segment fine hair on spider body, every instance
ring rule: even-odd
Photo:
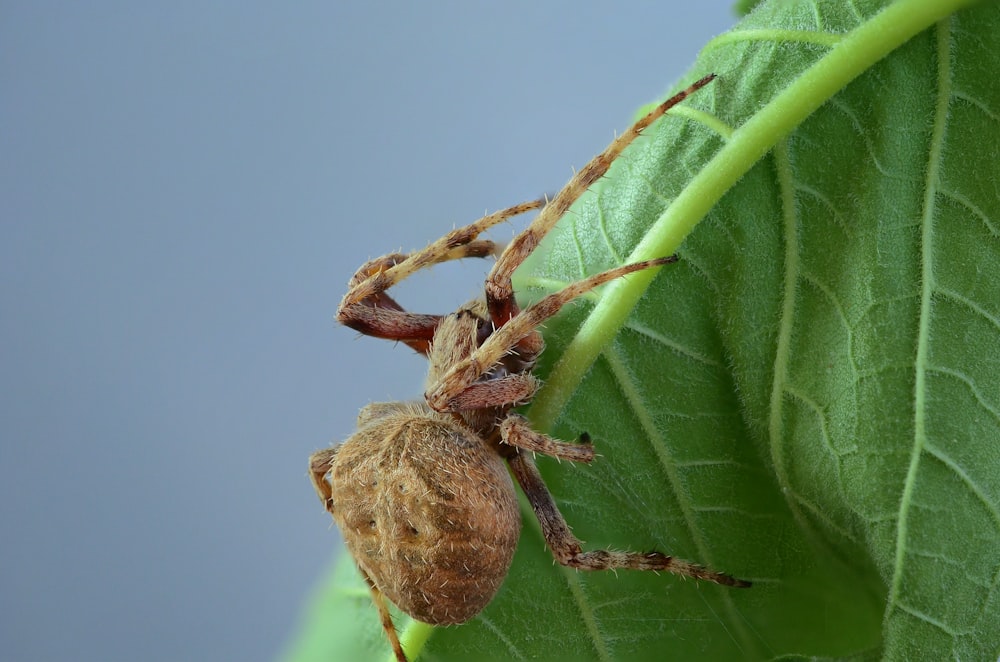
[[[576,462],[592,462],[595,452],[586,435],[577,443],[563,442],[537,431],[513,408],[531,401],[541,382],[531,373],[544,346],[538,327],[573,299],[605,283],[631,273],[676,262],[675,255],[620,266],[577,281],[521,310],[515,299],[511,276],[577,198],[604,174],[626,146],[669,109],[715,78],[708,75],[650,111],[576,174],[551,201],[536,200],[502,210],[449,233],[417,252],[389,254],[365,263],[354,274],[336,315],[340,322],[367,335],[402,342],[426,357],[429,365],[423,403],[372,403],[360,411],[356,432],[342,444],[311,455],[309,473],[319,497],[335,521],[368,586],[396,658],[407,661],[386,605],[385,597],[415,619],[435,625],[464,623],[481,612],[496,594],[509,569],[522,527],[513,481],[524,491],[556,562],[580,570],[660,570],[733,587],[748,587],[750,583],[659,552],[584,551],[560,512],[531,457],[534,452]],[[494,255],[495,244],[478,236],[489,228],[518,214],[540,209],[539,216],[506,247],[486,278],[484,296],[445,315],[406,312],[386,291],[419,270],[448,260]]]

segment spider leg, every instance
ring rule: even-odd
[[[542,453],[546,455],[571,461],[590,463],[594,457],[594,449],[590,443],[572,443],[560,441],[532,429],[526,418],[515,413],[510,413],[500,426],[501,439],[505,443],[523,450]]]
[[[430,407],[439,412],[458,411],[457,399],[465,390],[478,386],[476,382],[507,354],[516,347],[521,351],[521,340],[537,333],[537,326],[556,314],[565,305],[577,297],[604,283],[634,272],[675,262],[676,255],[624,265],[589,277],[569,285],[557,292],[549,295],[529,306],[487,338],[469,357],[458,362],[438,381],[434,389],[428,391],[425,396]],[[513,403],[497,401],[486,403],[495,407]]]
[[[749,582],[707,569],[699,565],[654,551],[644,553],[601,550],[583,552],[580,541],[573,535],[555,503],[534,463],[526,453],[519,453],[507,460],[515,478],[525,493],[541,526],[544,538],[556,560],[562,565],[583,570],[626,569],[664,571],[734,587],[750,587]]]
[[[429,351],[432,338],[441,318],[439,315],[416,314],[406,312],[386,295],[380,295],[379,305],[351,304],[346,306],[342,305],[338,313],[338,321],[347,326],[369,336],[402,342],[421,354],[426,355]]]
[[[333,514],[333,502],[331,485],[325,478],[330,471],[335,460],[339,447],[332,447],[317,452],[310,456],[309,463],[309,474],[315,490],[323,503],[327,511]]]
[[[408,662],[407,658],[403,650],[384,597],[381,591],[362,568],[358,566],[359,570],[369,587],[375,605],[379,615],[381,624],[388,638],[397,662]]]
[[[511,405],[516,406],[528,403],[541,385],[539,380],[528,374],[511,374],[506,376],[475,383],[469,385],[448,402],[448,411],[459,412]]]
[[[442,316],[408,313],[385,291],[421,269],[446,261],[470,257],[485,257],[495,253],[495,245],[492,241],[476,239],[479,234],[490,227],[513,216],[542,206],[545,201],[537,200],[512,207],[482,218],[472,224],[453,231],[419,251],[410,254],[394,253],[371,260],[357,270],[349,283],[349,289],[338,307],[337,318],[339,322],[366,335],[403,342],[425,356]]]
[[[545,207],[529,226],[508,245],[489,274],[486,281],[486,299],[493,325],[500,328],[519,313],[513,293],[512,276],[515,271],[576,200],[596,181],[602,177],[622,151],[641,134],[643,130],[674,106],[715,78],[715,74],[710,74],[662,103],[640,119],[572,177],[566,185]]]
[[[356,302],[352,302],[345,296],[338,307],[337,318],[339,322],[366,335],[403,342],[421,354],[427,354],[434,333],[442,316],[409,313],[384,291],[376,291]],[[393,253],[368,261],[357,270],[349,282],[349,293],[365,283],[406,260],[408,256],[400,253]]]
[[[468,225],[452,231],[421,250],[408,254],[393,254],[369,262],[356,273],[350,284],[350,289],[342,300],[341,307],[362,302],[380,294],[419,270],[446,261],[468,257],[483,257],[494,254],[495,244],[490,240],[477,240],[478,235],[491,227],[512,217],[545,206],[545,200],[537,200],[516,205],[486,216]]]
[[[309,465],[309,473],[315,489],[328,512],[333,513],[333,502],[331,486],[326,477],[331,469],[336,457],[339,446],[315,452],[310,458]],[[404,654],[382,592],[359,564],[358,569],[369,588],[383,628],[389,640],[396,658],[397,662],[408,662]]]

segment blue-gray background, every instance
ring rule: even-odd
[[[637,107],[663,93],[687,68],[704,42],[733,24],[727,0],[707,2],[543,3],[266,3],[4,2],[0,9],[0,660],[263,660],[277,658],[295,629],[304,601],[332,558],[336,537],[305,476],[308,454],[350,433],[358,407],[372,400],[413,398],[422,391],[423,362],[405,347],[357,337],[331,320],[345,282],[361,260],[392,250],[413,249],[486,212],[554,190],[626,125]],[[477,293],[485,269],[472,265],[440,267],[403,288],[400,299],[415,311],[444,312]],[[503,225],[495,236],[506,240],[514,229]]]

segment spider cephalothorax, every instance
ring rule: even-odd
[[[343,533],[348,548],[369,585],[397,659],[406,660],[382,595],[414,618],[432,624],[460,624],[475,616],[490,602],[507,574],[522,525],[512,482],[518,482],[539,521],[546,541],[558,563],[583,570],[627,569],[663,570],[740,588],[749,583],[658,552],[584,551],[564,520],[532,460],[533,451],[571,461],[590,462],[595,455],[590,443],[564,443],[532,429],[527,420],[511,410],[531,400],[540,383],[531,373],[544,345],[538,326],[579,295],[620,276],[676,261],[672,256],[624,265],[573,283],[522,310],[515,301],[511,276],[568,208],[610,165],[626,146],[665,111],[715,78],[709,75],[655,108],[587,165],[549,202],[533,201],[503,210],[456,230],[413,254],[390,254],[364,264],[353,276],[338,311],[338,321],[368,335],[400,341],[428,357],[429,367],[424,403],[377,403],[363,408],[358,419],[358,431],[340,446],[318,452],[310,458],[310,471],[316,490]],[[454,259],[493,255],[494,243],[477,237],[488,228],[515,215],[541,208],[539,216],[506,247],[486,279],[485,296],[445,316],[407,313],[386,291],[421,268]]]

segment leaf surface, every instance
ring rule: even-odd
[[[566,440],[588,431],[601,456],[588,468],[539,458],[539,464],[562,511],[587,548],[659,549],[755,581],[744,591],[640,572],[580,573],[555,565],[525,504],[525,528],[511,573],[493,604],[466,626],[436,629],[399,618],[405,646],[421,660],[557,659],[596,660],[776,659],[802,656],[905,659],[996,659],[1000,646],[1000,191],[997,175],[1000,135],[1000,6],[956,1],[904,0],[886,7],[876,2],[762,3],[734,29],[706,46],[689,79],[714,70],[720,78],[651,128],[555,229],[518,275],[517,288],[531,298],[621,263],[679,251],[681,261],[656,273],[633,274],[568,308],[545,328],[548,347],[539,370],[548,383],[528,412],[536,426]],[[346,558],[316,607],[289,659],[391,659],[364,588]]]

